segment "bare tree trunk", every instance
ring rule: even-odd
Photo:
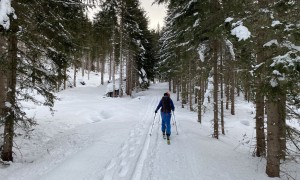
[[[256,137],[257,145],[256,152],[256,156],[259,157],[263,155],[265,155],[266,147],[265,139],[264,126],[264,107],[265,105],[264,100],[264,96],[263,96],[258,92],[256,92],[256,113]]]
[[[188,77],[188,81],[187,79],[188,83],[188,91],[189,105],[190,111],[194,111],[193,106],[193,100],[192,96],[193,94],[192,90],[193,92],[192,85],[192,80],[191,75],[192,77],[191,72],[191,60],[190,57],[188,61],[189,61],[188,68],[189,68]]]
[[[230,109],[229,108],[229,104],[230,92],[230,84],[229,86],[230,83],[229,74],[230,73],[226,72],[227,75],[225,77],[225,89],[226,103],[226,110]]]
[[[231,114],[234,115],[235,115],[235,73],[232,73],[231,75],[231,79],[230,83],[231,82],[230,89],[230,93],[231,109]],[[232,61],[232,66],[234,66],[233,63]],[[231,69],[234,70],[234,68]]]
[[[279,112],[280,110],[279,108],[278,97],[273,97],[271,98],[276,98],[271,100],[269,98],[267,105],[267,161],[266,172],[269,177],[279,177],[280,175],[280,157],[281,152],[280,151],[279,132],[280,116]]]
[[[87,58],[88,72],[88,81],[90,79],[90,75],[92,63],[92,61],[91,57],[90,52],[87,52],[86,58],[87,56],[86,60]]]
[[[278,103],[279,107],[278,109],[279,117],[279,133],[280,151],[280,158],[283,160],[285,160],[286,156],[286,148],[287,150],[286,143],[286,95],[285,93],[281,95],[280,94],[280,98]]]
[[[4,118],[3,114],[4,114],[5,103],[6,91],[6,78],[4,74],[5,73],[0,70],[0,119]]]
[[[184,75],[182,75],[181,87],[182,89],[181,94],[181,98],[182,108],[184,108],[184,106],[187,102],[187,92],[186,77],[185,79]]]
[[[130,96],[131,96],[129,89],[130,87],[130,77],[131,79],[130,72],[130,67],[131,69],[130,65],[131,66],[129,54],[127,54],[126,65],[126,94]]]
[[[109,81],[111,81],[112,77],[112,54],[110,51],[109,60]]]
[[[67,67],[64,67],[64,77],[63,81],[64,85],[64,91],[67,87],[67,77],[68,79],[67,72]]]
[[[2,120],[4,117],[5,104],[6,96],[6,84],[7,86],[6,78],[5,74],[2,68],[0,68],[0,119]],[[0,54],[3,54],[1,47],[3,47],[5,43],[4,40],[5,39],[1,37],[1,34],[0,36]]]
[[[223,97],[224,99],[223,95],[224,91],[223,93],[223,86],[224,82],[223,84],[224,75],[223,72],[224,74],[223,67],[223,51],[222,44],[220,44],[220,90],[221,96],[220,94],[221,102],[221,124],[222,134],[225,135],[224,119],[224,102]]]
[[[123,4],[123,0],[121,0],[120,15],[120,72],[119,89],[119,97],[122,97],[123,95],[123,87],[122,89],[123,83],[123,8],[124,8]]]
[[[4,113],[5,114],[4,133],[4,137],[3,148],[2,152],[1,157],[3,161],[13,161],[13,150],[12,152],[13,145],[14,127],[15,117],[16,97],[16,91],[17,69],[17,49],[18,39],[17,41],[18,24],[17,19],[15,19],[11,18],[11,28],[9,32],[8,43],[8,67],[7,86],[10,90],[7,92],[6,101],[8,105],[10,106],[6,105]],[[13,1],[12,1],[13,4],[17,2]]]
[[[101,61],[101,85],[105,84],[104,83],[104,79],[105,67],[105,58],[104,55],[100,61]]]
[[[169,84],[169,92],[171,92],[172,88],[171,89],[172,85],[172,80],[169,76],[168,86]]]
[[[126,78],[126,91],[127,95],[132,96],[133,84],[133,66],[132,57],[129,51],[127,55],[126,72],[127,72],[126,75],[127,73]]]
[[[218,121],[218,84],[218,55],[217,50],[218,52],[217,44],[218,44],[217,40],[213,40],[212,44],[213,48],[213,88],[214,88],[213,92],[214,104],[214,138],[218,139],[218,131],[219,126]]]
[[[201,125],[202,121],[202,94],[201,94],[203,86],[202,88],[201,84],[202,82],[202,78],[201,75],[199,79],[200,89],[198,89],[198,94],[197,98],[198,96],[198,102],[197,100],[198,106],[198,121]]]
[[[101,72],[100,67],[100,58],[97,58],[96,61],[96,70],[99,74],[100,70]]]
[[[75,64],[74,65],[74,70],[73,81],[74,87],[78,86],[76,85],[77,73],[77,68]]]
[[[81,63],[82,73],[82,77],[84,77],[85,65],[85,58],[84,54],[81,58]]]
[[[113,38],[112,36],[113,40],[113,44],[112,57],[112,66],[113,70],[112,75],[113,80],[112,78],[113,88],[113,97],[114,97],[116,96],[115,91],[116,87],[115,89],[115,73],[116,63],[115,50],[116,46],[115,48],[116,43],[115,32],[115,30],[113,30]]]
[[[264,112],[265,105],[265,101],[264,103],[265,98],[263,94],[262,93],[262,84],[263,82],[262,77],[263,79],[265,69],[263,63],[266,61],[266,57],[265,52],[263,49],[263,44],[265,43],[267,34],[265,28],[261,28],[266,24],[266,19],[264,15],[260,15],[257,23],[256,24],[256,32],[257,40],[256,44],[257,50],[256,48],[257,56],[257,65],[258,65],[262,66],[257,70],[255,82],[256,90],[255,89],[256,117],[256,133],[257,147],[256,156],[259,157],[266,154],[266,145],[265,141],[264,124],[264,117],[265,111]],[[264,8],[268,7],[268,0],[259,0],[258,3],[258,7],[256,8]]]
[[[180,84],[182,83],[178,82],[180,80],[177,80],[177,87],[176,85],[177,93],[177,101],[181,100],[180,99]]]
[[[173,77],[172,83],[173,93],[174,93],[178,92],[176,91],[177,81],[177,77],[175,77],[174,79]]]

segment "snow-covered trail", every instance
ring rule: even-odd
[[[135,98],[105,98],[100,95],[105,93],[103,88],[95,87],[89,87],[70,89],[60,94],[62,99],[55,107],[57,111],[54,116],[50,116],[45,109],[40,108],[35,117],[41,119],[39,125],[35,131],[31,140],[24,140],[21,144],[25,149],[22,158],[8,167],[0,168],[0,177],[5,177],[9,180],[21,179],[26,180],[54,180],[58,179],[71,180],[81,180],[85,179],[96,180],[174,180],[178,180],[251,179],[268,179],[264,172],[264,165],[259,159],[250,157],[247,149],[240,148],[236,150],[236,146],[229,137],[223,137],[218,140],[211,138],[211,130],[210,119],[204,119],[202,126],[197,121],[197,114],[181,108],[180,103],[175,100],[175,95],[171,95],[175,104],[175,117],[179,135],[176,134],[176,127],[172,125],[171,145],[167,145],[161,134],[159,113],[154,120],[154,111],[160,99],[167,88],[167,84],[153,84],[149,90],[137,94]],[[153,121],[155,121],[151,137],[149,134]]]

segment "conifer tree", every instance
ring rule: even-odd
[[[7,81],[6,87],[11,91],[7,91],[5,95],[6,106],[0,110],[4,112],[1,118],[4,122],[4,143],[1,157],[5,161],[13,161],[13,138],[15,128],[30,128],[30,126],[36,124],[34,120],[26,117],[19,102],[20,100],[31,101],[35,103],[52,107],[55,99],[54,94],[56,87],[60,86],[60,80],[65,79],[64,75],[69,62],[72,51],[76,51],[74,31],[78,31],[72,26],[78,19],[78,17],[82,17],[83,9],[81,1],[38,1],[30,2],[21,0],[19,1],[12,1],[12,6],[15,10],[15,15],[10,18],[11,24],[10,29],[5,32],[7,39],[7,57],[1,58],[6,64],[4,76]],[[43,96],[45,100],[36,100],[29,91]],[[63,76],[59,77],[55,74],[60,74]]]

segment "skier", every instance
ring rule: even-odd
[[[161,126],[161,128],[163,135],[163,136],[165,140],[165,135],[167,135],[168,144],[170,143],[171,127],[170,120],[171,122],[171,110],[174,111],[175,109],[172,99],[170,98],[170,94],[167,92],[166,92],[160,101],[155,111],[156,114],[161,107],[162,128]]]

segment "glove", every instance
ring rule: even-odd
[[[155,115],[157,112],[157,110],[155,110]]]

